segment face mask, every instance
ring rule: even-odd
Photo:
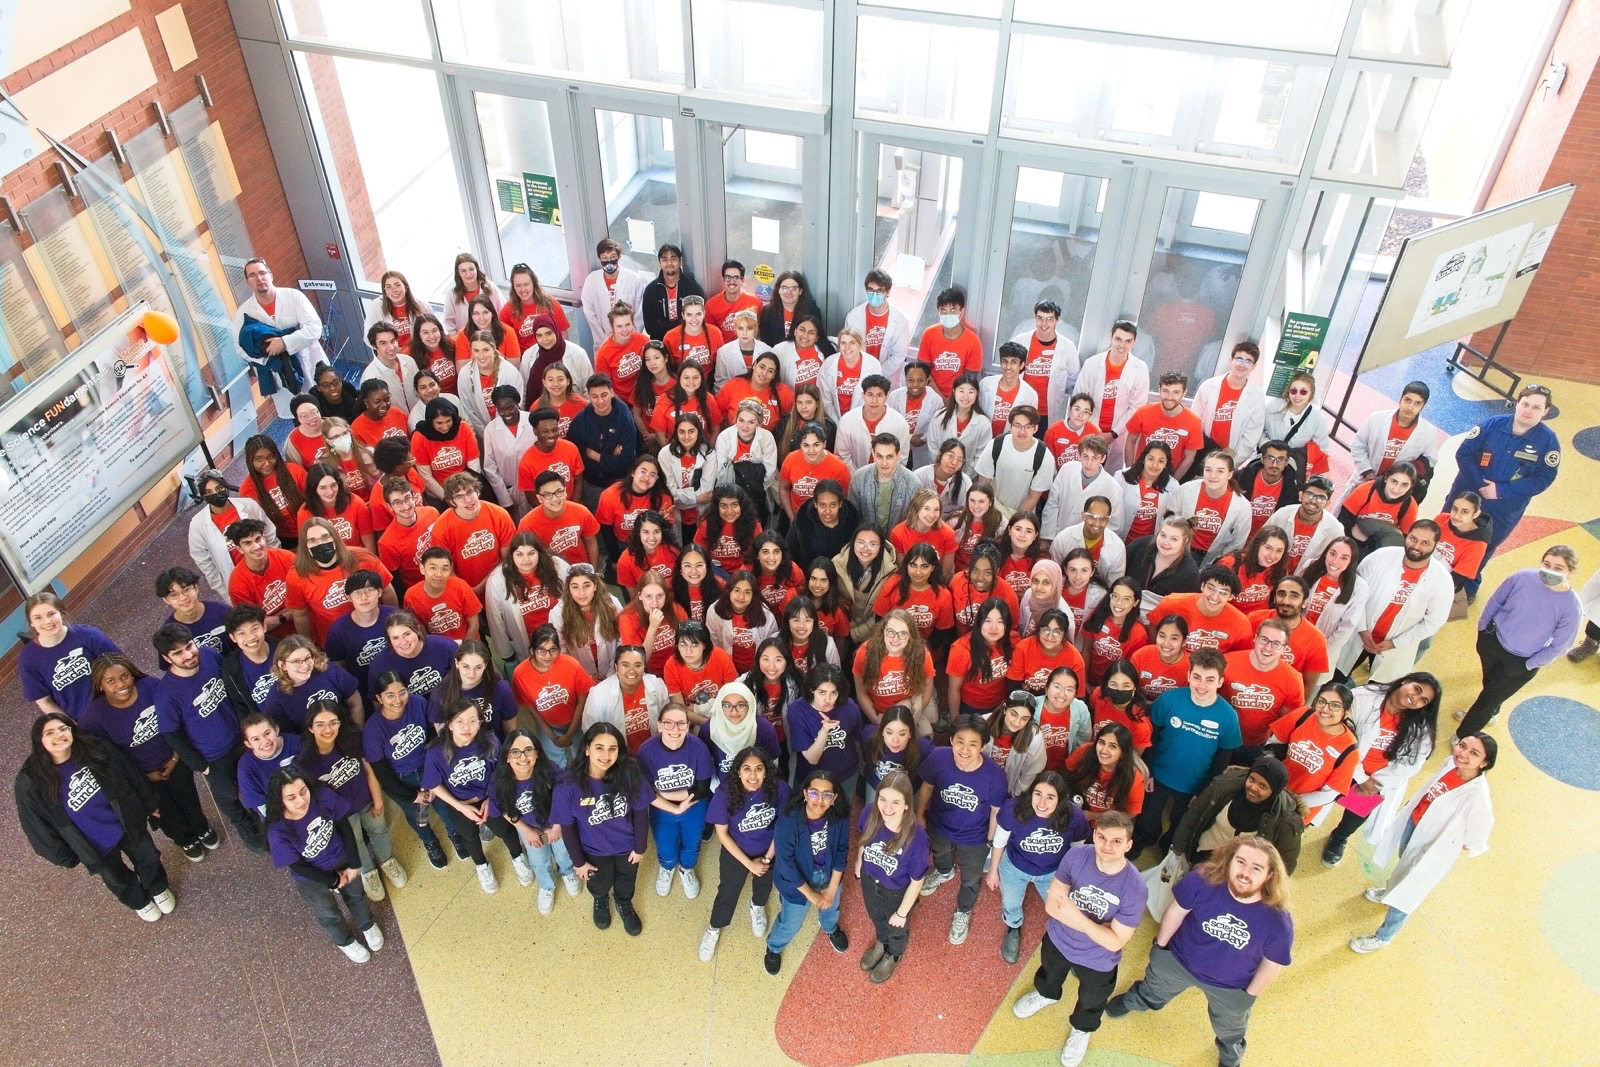
[[[603,272],[609,275],[617,273],[619,262],[613,261],[611,262],[604,262],[601,264]]]
[[[1131,703],[1135,695],[1135,690],[1114,690],[1106,689],[1104,692],[1106,696],[1113,705],[1120,707]]]
[[[220,491],[211,493],[205,495],[204,499],[208,504],[218,508],[225,507],[229,501],[229,494],[225,491]]]
[[[337,546],[332,541],[308,547],[308,551],[312,558],[320,564],[325,565],[332,563],[335,559],[337,554]]]
[[[1547,569],[1540,568],[1538,572],[1541,580],[1546,586],[1553,587],[1558,586],[1564,582],[1567,576],[1559,572]]]
[[[946,329],[954,329],[961,323],[961,316],[958,314],[940,314],[939,321],[942,327]]]
[[[866,293],[866,301],[869,306],[875,309],[878,309],[884,306],[887,300],[886,294],[876,291]]]
[[[348,435],[341,435],[330,439],[329,444],[337,451],[347,453],[351,451],[351,437]]]

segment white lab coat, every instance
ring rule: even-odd
[[[853,471],[871,463],[871,445],[874,434],[868,432],[861,406],[857,405],[836,420],[834,453]],[[890,406],[877,425],[877,433],[891,433],[899,439],[902,457],[910,456],[910,428],[904,415]]]
[[[997,414],[998,392],[1000,377],[997,373],[982,377],[979,388],[980,406],[989,414],[992,424]],[[1008,430],[1009,410],[1025,405],[1031,406],[1038,410],[1040,406],[1036,391],[1025,382],[1019,382],[1017,393],[1008,410],[1002,413],[1001,432]],[[1038,427],[1038,436],[1041,440],[1045,426],[1042,422]]]
[[[487,579],[483,600],[488,618],[488,640],[496,656],[503,660],[523,660],[529,657],[529,637],[520,607],[511,600],[502,567],[496,567]],[[567,561],[559,556],[551,556],[558,579],[564,584],[569,568]],[[554,605],[558,603],[561,589],[545,590]],[[557,616],[553,611],[551,620]]]
[[[519,462],[536,441],[536,436],[527,413],[523,412],[514,431],[499,417],[488,420],[483,434],[482,469],[494,492],[496,503],[509,510],[517,509],[518,515],[531,504],[517,487]]]
[[[1452,869],[1464,849],[1473,858],[1486,852],[1494,818],[1486,774],[1481,774],[1434,799],[1417,823],[1407,847],[1388,881],[1383,903],[1407,914],[1412,913]],[[1421,798],[1455,765],[1449,759],[1436,775],[1405,804],[1377,841],[1374,859],[1376,867],[1387,863],[1399,847],[1401,836]]]
[[[1043,402],[1052,422],[1064,418],[1067,408],[1067,401],[1075,390],[1074,386],[1080,375],[1080,363],[1078,347],[1070,339],[1058,330],[1049,377],[1046,396],[1038,399]],[[1012,337],[1012,341],[1028,349],[1036,332],[1032,329],[1025,329]]]
[[[970,474],[974,473],[978,458],[990,445],[993,439],[992,425],[987,415],[976,407],[964,430],[957,432],[957,416],[952,412],[947,426],[944,421],[943,404],[930,388],[930,397],[925,401],[924,414],[928,414],[931,405],[934,410],[922,432],[925,440],[925,462],[930,462],[937,457],[945,439],[957,438],[965,448],[966,456],[965,470]]]
[[[1422,745],[1411,759],[1400,761],[1391,761],[1369,777],[1362,764],[1366,755],[1377,739],[1386,686],[1369,684],[1354,688],[1352,706],[1349,719],[1357,738],[1353,784],[1359,785],[1371,778],[1377,782],[1382,800],[1365,823],[1364,831],[1368,840],[1374,842],[1381,840],[1398,814],[1403,803],[1407,784],[1426,763],[1432,752],[1432,746]]]
[[[1344,529],[1330,509],[1325,508],[1295,571],[1299,575],[1303,575],[1312,563],[1319,559],[1326,548],[1332,541],[1344,535]],[[1277,510],[1264,525],[1281,529],[1288,537],[1292,545],[1295,534],[1295,516],[1299,508],[1299,504],[1289,504]]]
[[[298,289],[279,287],[276,291],[275,313],[269,316],[261,307],[254,293],[238,306],[230,322],[230,336],[237,349],[239,334],[246,316],[279,328],[293,331],[281,337],[289,354],[296,356],[307,388],[314,382],[315,365],[328,360],[320,344],[323,326],[313,303]],[[253,363],[255,359],[239,349],[240,356]]]
[[[1090,497],[1105,496],[1111,505],[1111,521],[1107,531],[1115,531],[1121,540],[1132,521],[1127,514],[1126,483],[1103,466],[1098,474],[1084,487],[1082,480],[1082,465],[1080,460],[1072,460],[1060,466],[1056,472],[1041,517],[1040,536],[1047,539],[1054,538],[1063,528],[1080,522],[1084,504]]]
[[[1126,547],[1123,541],[1108,525],[1102,536],[1103,543],[1100,550],[1098,569],[1101,576],[1109,583],[1123,576],[1126,572]],[[1076,548],[1086,548],[1083,522],[1064,528],[1051,542],[1051,556],[1058,564],[1063,562],[1067,554]]]
[[[1302,447],[1313,441],[1325,455],[1331,453],[1332,447],[1330,439],[1331,420],[1313,398],[1313,410],[1295,430],[1292,437],[1288,436],[1290,428],[1306,413],[1295,415],[1288,411],[1286,401],[1281,398],[1268,398],[1265,404],[1266,410],[1262,440],[1282,440],[1292,448]],[[1240,466],[1245,462],[1245,457],[1240,456]],[[1306,472],[1301,472],[1303,483]]]
[[[1600,625],[1600,569],[1582,587],[1580,594],[1581,605],[1586,621]]]
[[[697,455],[695,464],[688,468],[683,467],[679,457],[673,454],[670,443],[660,449],[657,456],[666,486],[673,498],[673,518],[681,522],[685,510],[706,509],[698,500],[699,494],[711,492],[715,487],[720,466],[720,458],[714,448]],[[696,471],[700,472],[699,489],[695,488],[692,483]]]
[[[586,390],[587,379],[594,373],[592,360],[587,350],[569,339],[566,343],[561,362],[571,375],[573,391],[581,396]],[[523,380],[519,386],[525,404],[542,394],[544,388],[542,380],[537,382],[531,381],[531,373],[538,356],[537,346],[524,354],[520,373]]]
[[[881,373],[890,380],[891,387],[900,387],[903,381],[903,369],[908,360],[911,341],[911,324],[909,318],[897,308],[888,304],[888,317],[885,334],[877,358],[882,368]],[[865,338],[867,332],[866,315],[867,306],[864,301],[847,314],[844,325],[857,331]]]
[[[188,533],[188,548],[191,558],[208,585],[227,603],[232,603],[229,594],[229,579],[234,567],[225,536],[212,521],[208,506],[203,508],[192,517]],[[266,524],[265,540],[269,548],[277,548],[280,544],[274,526],[267,518],[262,508],[253,499],[233,495],[230,500],[240,519],[255,519]]]
[[[714,373],[714,385],[719,391],[729,380],[747,375],[750,368],[746,365],[736,337],[723,344],[717,351]],[[773,352],[772,348],[757,338],[754,342],[751,360],[766,352]]]
[[[764,485],[770,492],[775,484],[778,466],[777,446],[772,433],[764,428],[757,427],[746,461],[761,462],[766,470]],[[733,466],[738,447],[738,429],[736,425],[731,425],[720,432],[716,440],[715,449],[718,466],[718,477],[725,482],[732,483]]]
[[[399,371],[392,370],[374,355],[363,370],[359,383],[371,380],[381,381],[388,387],[392,406],[407,412],[411,411],[418,401],[415,385],[415,377],[419,370],[414,360],[402,351],[396,354]]]
[[[1111,526],[1125,542],[1129,540],[1129,532],[1139,509],[1141,501],[1140,487],[1137,480],[1130,485],[1124,477],[1127,468],[1123,468],[1112,477],[1116,492],[1112,497],[1113,514]],[[1160,517],[1172,510],[1173,498],[1179,485],[1175,480],[1169,479],[1166,489],[1158,492],[1156,516],[1158,525]]]
[[[1350,449],[1353,463],[1353,485],[1359,481],[1363,472],[1376,469],[1383,456],[1392,419],[1397,409],[1385,409],[1372,413],[1352,440]],[[1436,470],[1438,465],[1438,447],[1443,435],[1439,429],[1420,417],[1409,437],[1402,445],[1394,462],[1410,462],[1421,456],[1426,460],[1431,470]]]
[[[474,360],[465,365],[462,372],[464,381],[458,383],[461,400],[462,417],[481,439],[492,416],[478,389],[478,370]],[[495,387],[509,385],[521,392],[523,384],[521,371],[508,360],[501,356]]]
[[[588,644],[572,647],[563,639],[561,643],[561,650],[576,659],[592,678],[602,678],[613,673],[615,652],[620,641],[604,639],[597,632],[593,652]],[[559,605],[551,613],[549,621],[560,636],[562,629],[562,614]],[[614,609],[619,615],[623,604],[614,596],[610,597]]]
[[[1247,381],[1236,402],[1228,448],[1242,467],[1247,459],[1254,455],[1261,441],[1265,422],[1266,398],[1254,381]],[[1212,432],[1212,423],[1225,375],[1204,380],[1197,388],[1192,408],[1199,417],[1208,439]]]
[[[889,393],[888,406],[902,415],[906,420],[912,434],[926,437],[931,420],[942,411],[943,401],[930,386],[925,393],[922,405],[914,422],[907,413],[907,389],[903,386],[898,386]],[[909,466],[916,468],[930,463],[938,456],[925,445],[915,446],[907,453]]]
[[[1406,603],[1396,615],[1387,637],[1396,647],[1375,657],[1370,676],[1373,681],[1391,682],[1414,669],[1419,642],[1436,634],[1447,619],[1455,591],[1450,570],[1436,556],[1431,558],[1422,578],[1411,591]],[[1355,625],[1357,632],[1370,630],[1382,615],[1400,581],[1404,556],[1403,545],[1374,550],[1358,567],[1358,575],[1365,580],[1372,591]],[[1355,639],[1343,651],[1337,669],[1347,673],[1360,654],[1361,644]]]
[[[590,270],[583,281],[580,300],[583,313],[590,330],[592,343],[597,346],[611,336],[609,313],[615,302],[627,303],[636,314],[636,329],[643,332],[641,301],[645,287],[652,279],[632,269],[624,259],[620,264],[615,279],[614,296],[608,292],[604,272],[597,265]]]
[[[1237,492],[1230,492],[1228,507],[1220,528],[1201,562],[1201,567],[1209,566],[1218,559],[1243,547],[1250,535],[1251,513],[1249,502]],[[1170,504],[1164,505],[1163,514],[1173,513],[1186,518],[1195,516],[1203,486],[1199,479],[1179,486],[1173,495]]]
[[[1074,387],[1075,392],[1084,393],[1094,398],[1096,407],[1091,420],[1103,430],[1120,437],[1125,434],[1128,420],[1136,409],[1150,401],[1150,372],[1148,364],[1131,353],[1118,380],[1116,416],[1114,423],[1108,427],[1102,418],[1100,408],[1106,377],[1107,352],[1103,351],[1083,362]]]
[[[447,335],[458,334],[468,321],[468,301],[462,297],[457,295],[453,287],[446,293],[441,321]],[[489,297],[498,315],[506,300],[494,283],[480,275],[480,294]]]
[[[596,683],[588,694],[582,721],[582,729],[586,730],[597,722],[608,722],[625,732],[624,704],[619,679],[613,674]],[[654,675],[645,673],[643,683],[651,737],[658,735],[659,715],[670,698],[666,683]]]
[[[1345,647],[1355,639],[1357,621],[1365,617],[1365,607],[1371,591],[1366,581],[1358,573],[1354,580],[1350,601],[1343,603],[1331,602],[1325,606],[1317,621],[1317,628],[1326,638],[1329,663],[1337,667],[1343,658]],[[1359,655],[1358,651],[1351,656],[1351,663]]]
[[[841,418],[837,376],[840,356],[836,353],[825,358],[817,383],[821,392],[824,410],[837,425]],[[869,375],[882,375],[881,361],[863,352],[857,380],[856,393],[851,405],[851,411],[858,410],[861,404],[860,396],[861,384]]]

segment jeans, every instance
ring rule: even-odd
[[[781,953],[798,933],[811,906],[803,897],[798,903],[780,895],[780,911],[776,921],[770,926],[767,941],[767,951]],[[840,891],[835,894],[830,906],[819,912],[819,922],[823,933],[831,935],[838,927],[838,919],[842,894],[842,878]],[[834,873],[830,867],[819,870],[814,870],[809,874],[810,883],[815,890],[822,891],[827,887]]]
[[[733,857],[727,849],[719,851],[719,882],[713,905],[709,924],[711,928],[721,930],[729,925],[746,881],[753,877],[748,868]],[[770,867],[765,875],[753,878],[751,901],[753,906],[764,908],[770,896],[773,883],[773,873]]]
[[[513,859],[519,855],[523,856],[531,868],[537,882],[541,889],[553,891],[555,887],[555,875],[552,870],[552,861],[563,878],[574,875],[574,866],[564,841],[558,838],[541,846],[532,846],[516,827],[503,818],[492,818],[487,825],[491,830],[506,846]]]
[[[334,889],[307,879],[291,875],[292,881],[297,891],[310,907],[318,923],[336,946],[347,946],[355,941],[357,932],[366,930],[374,925],[361,879],[355,878],[342,888]],[[337,901],[342,897],[355,927],[344,918]]]
[[[990,853],[989,847],[982,842],[969,845],[953,843],[937,832],[929,830],[929,835],[933,864],[940,874],[948,874],[959,866],[960,886],[956,904],[956,911],[970,912],[977,900],[985,863]]]
[[[96,872],[110,891],[128,908],[137,910],[150,904],[154,896],[169,889],[168,878],[156,846],[142,824],[125,833],[116,846],[102,856],[100,870]],[[131,869],[124,857],[132,861]]]
[[[386,861],[393,856],[389,831],[385,817],[374,813],[373,806],[369,806],[353,814],[347,820],[356,839],[362,874],[376,870],[379,863]]]
[[[865,874],[860,880],[864,905],[873,923],[876,940],[884,946],[886,954],[898,960],[903,956],[908,943],[910,930],[909,921],[899,927],[892,926],[889,922],[890,917],[901,907],[904,897],[904,891],[885,888],[871,874]]]
[[[1023,905],[1027,888],[1031,884],[1037,891],[1042,901],[1046,898],[1050,884],[1056,875],[1053,870],[1042,874],[1034,875],[1022,871],[1011,862],[1008,854],[1002,852],[998,874],[1003,923],[1009,928],[1016,929],[1023,925]]]
[[[1072,1029],[1088,1033],[1094,1032],[1101,1026],[1103,1011],[1115,987],[1118,971],[1116,966],[1107,971],[1096,970],[1067,959],[1046,932],[1041,945],[1041,963],[1034,977],[1034,990],[1047,1000],[1056,1001],[1062,998],[1064,982],[1069,973],[1076,973],[1079,983],[1077,999],[1069,1021]]]
[[[1481,665],[1482,681],[1481,691],[1460,722],[1458,734],[1463,736],[1481,731],[1499,711],[1503,703],[1526,685],[1537,674],[1537,669],[1530,669],[1525,658],[1511,653],[1501,644],[1495,627],[1491,625],[1488,629],[1480,631],[1477,637],[1476,648]]]
[[[567,767],[569,762],[569,754],[566,748],[560,745],[556,737],[542,730],[535,728],[529,731],[534,734],[540,745],[542,753],[556,768],[563,769]]]
[[[1192,794],[1180,793],[1156,779],[1153,786],[1146,796],[1140,814],[1135,821],[1134,834],[1134,851],[1130,853],[1130,858],[1152,844],[1157,844],[1164,851],[1170,848],[1173,833],[1192,799]],[[1162,826],[1169,803],[1172,807],[1171,824],[1163,834]]]
[[[1122,1003],[1131,1011],[1158,1011],[1174,998],[1193,987],[1198,987],[1206,997],[1209,1015],[1219,1056],[1219,1067],[1239,1067],[1246,1048],[1245,1033],[1256,998],[1244,990],[1215,986],[1199,981],[1177,960],[1169,949],[1152,946],[1146,973],[1143,978],[1122,996]]]
[[[648,812],[652,838],[655,842],[661,867],[669,871],[678,867],[691,869],[697,864],[709,801],[701,799],[682,814],[671,814],[651,805]]]
[[[1409,918],[1409,914],[1389,905],[1382,923],[1373,936],[1381,942],[1388,943],[1393,939]],[[1408,819],[1403,830],[1397,856],[1404,856],[1417,824]]]
[[[385,795],[389,802],[397,806],[397,810],[405,813],[407,821],[425,847],[431,843],[437,848],[438,841],[428,818],[429,805],[425,804],[420,805],[415,802],[416,792],[405,795],[399,795],[385,790]],[[420,771],[407,775],[396,775],[407,785],[416,787],[416,791],[420,793]],[[435,808],[442,807],[442,802],[434,801]]]

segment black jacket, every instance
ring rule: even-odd
[[[1300,487],[1299,474],[1293,464],[1286,464],[1282,479],[1279,484],[1276,508],[1297,504]],[[1237,470],[1234,481],[1235,487],[1248,503],[1251,500],[1256,478],[1263,468],[1259,457]]]
[[[56,794],[46,795],[24,769],[18,773],[15,782],[15,795],[20,824],[31,847],[40,857],[57,866],[69,869],[81,863],[91,873],[98,873],[104,864],[101,855],[77,827]],[[147,821],[156,804],[147,779],[127,755],[107,743],[104,773],[97,773],[101,786],[127,834],[149,836]]]
[[[1193,851],[1199,839],[1233,800],[1242,793],[1250,769],[1233,765],[1217,776],[1193,799],[1174,832],[1171,849],[1178,855],[1193,859]],[[1283,789],[1274,797],[1256,832],[1273,843],[1282,857],[1288,873],[1293,874],[1298,860],[1304,828],[1305,808],[1299,796]]]
[[[1192,554],[1185,552],[1176,566],[1165,571],[1152,582],[1148,576],[1156,561],[1155,534],[1137,539],[1127,546],[1127,576],[1138,582],[1145,593],[1146,603],[1153,603],[1172,593],[1190,593],[1199,591],[1199,567]],[[1159,620],[1151,619],[1152,625]]]
[[[704,298],[705,291],[689,272],[683,271],[680,276],[677,290],[678,306],[676,315],[669,314],[667,292],[667,287],[660,273],[644,289],[641,298],[643,326],[650,338],[662,341],[668,331],[681,325],[682,298],[692,295]]]
[[[761,341],[770,346],[774,346],[788,339],[781,304],[774,299],[762,308],[758,318],[758,336]],[[809,294],[804,295],[795,308],[794,315],[795,319],[807,313],[822,318],[819,306]],[[819,351],[828,343],[825,337],[819,339]]]
[[[824,526],[817,520],[814,501],[807,501],[796,514],[788,536],[789,555],[806,573],[811,562],[820,557],[830,560],[851,543],[860,521],[859,511],[847,497],[841,503],[837,526],[831,529]]]

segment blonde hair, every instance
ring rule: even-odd
[[[1196,869],[1210,885],[1226,885],[1232,860],[1241,847],[1251,847],[1263,853],[1266,858],[1270,873],[1260,892],[1262,902],[1280,910],[1287,910],[1290,902],[1290,889],[1287,869],[1280,853],[1272,842],[1256,833],[1244,833],[1231,838],[1213,852],[1209,860]]]
[[[313,655],[313,673],[324,671],[328,668],[329,660],[325,652],[311,639],[297,634],[285,638],[280,642],[274,652],[271,670],[280,689],[286,693],[292,692],[296,686],[289,679],[283,662],[295,652],[308,651]]]

